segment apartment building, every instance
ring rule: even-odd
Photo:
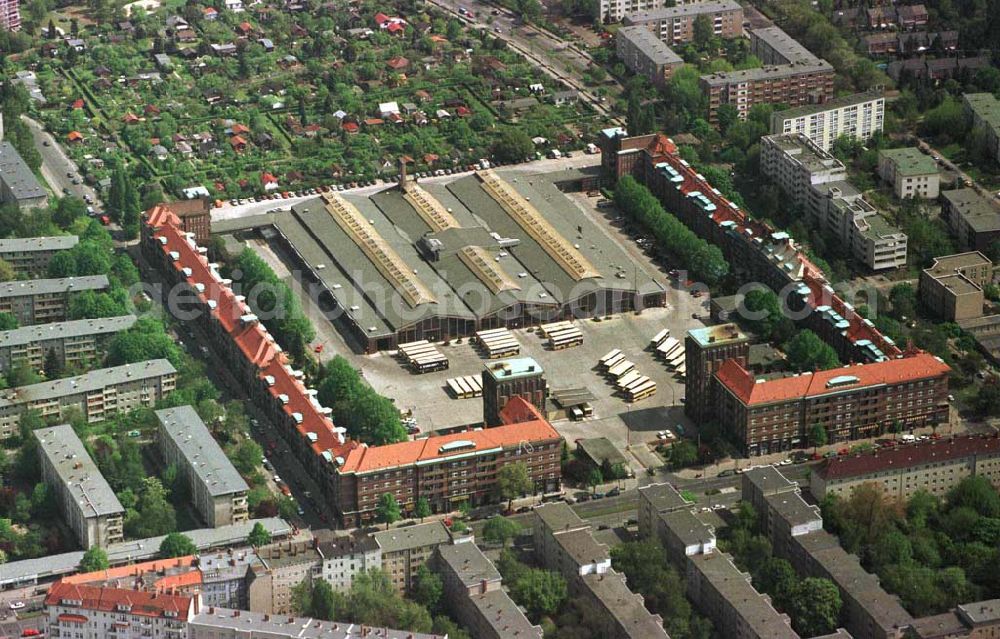
[[[591,526],[576,514],[568,504],[561,502],[540,505],[534,509],[535,521],[532,527],[535,553],[546,568],[557,571],[566,578],[571,588],[578,587],[580,577],[590,574],[601,574],[611,570],[611,561],[608,547],[595,541],[592,535]]]
[[[905,630],[914,620],[896,598],[882,588],[877,578],[862,568],[857,557],[844,551],[836,537],[822,529],[822,521],[816,508],[805,503],[796,487],[774,467],[751,470],[752,476],[743,479],[743,498],[761,505],[761,513],[776,556],[787,559],[801,577],[816,577],[829,579],[839,588],[843,604],[841,617],[847,630],[854,639],[901,639]]]
[[[656,87],[664,88],[675,70],[684,64],[683,59],[672,50],[651,31],[644,26],[626,26],[619,29],[615,35],[616,51],[618,57],[631,72],[646,78]]]
[[[0,259],[11,265],[18,276],[31,278],[44,277],[47,273],[49,264],[53,256],[62,251],[68,250],[78,245],[78,236],[62,236],[0,239]]]
[[[958,241],[960,249],[984,252],[989,251],[992,244],[1000,239],[1000,209],[992,199],[984,197],[971,187],[940,192],[940,198],[942,206],[941,215]]]
[[[972,127],[981,129],[985,134],[990,154],[994,159],[1000,161],[1000,102],[992,93],[963,94],[963,104],[966,116],[972,122]]]
[[[434,553],[440,546],[453,543],[453,536],[441,520],[418,525],[376,532],[372,535],[381,550],[382,563],[381,568],[389,577],[393,585],[401,595],[410,592],[415,574],[420,567],[426,565]]]
[[[794,107],[820,102],[833,95],[833,67],[827,62],[815,56],[777,26],[750,30],[750,51],[764,62],[764,68],[718,73],[702,76],[700,82],[709,103],[709,122],[717,124],[717,110],[723,104],[730,104],[735,107],[740,118],[744,120],[754,104],[779,103]]]
[[[988,600],[963,604],[948,612],[917,619],[907,629],[906,639],[992,639],[1000,635],[1000,599]]]
[[[60,366],[65,369],[83,369],[103,358],[108,343],[116,334],[132,327],[136,320],[134,314],[116,317],[67,321],[25,327],[0,332],[0,372],[5,372],[23,365],[37,371],[42,370],[45,360],[49,353],[53,353]]]
[[[533,625],[502,588],[502,578],[495,566],[472,541],[437,547],[433,563],[434,568],[442,577],[444,601],[460,624],[478,639],[540,639],[543,635],[541,627]]]
[[[349,622],[341,622],[220,608],[203,604],[190,615],[186,624],[186,639],[243,639],[254,638],[279,639],[448,639],[444,636],[378,627]]]
[[[646,187],[692,231],[721,250],[733,273],[745,281],[761,282],[775,291],[788,290],[787,303],[799,318],[796,323],[815,332],[835,350],[842,361],[872,362],[900,356],[902,352],[896,344],[880,333],[873,323],[858,314],[852,306],[835,292],[823,273],[788,234],[748,215],[732,202],[679,156],[676,144],[662,133],[630,137],[622,128],[607,128],[599,136],[603,174],[611,185],[623,175],[631,175]]]
[[[20,0],[0,0],[0,30],[5,30],[15,32],[20,30],[21,24],[19,8]]]
[[[508,402],[515,397],[520,397],[536,408],[539,414],[545,415],[548,395],[548,388],[543,369],[533,358],[523,357],[488,363],[482,373],[484,424],[489,427],[504,424],[501,413]]]
[[[874,271],[895,268],[906,264],[907,236],[889,224],[881,215],[847,179],[846,169],[841,162],[814,144],[801,133],[766,136],[761,140],[761,171],[770,179],[775,182],[797,207],[801,208],[810,224],[850,248],[853,257]]]
[[[685,338],[686,395],[685,414],[697,422],[705,421],[714,411],[715,400],[712,396],[713,388],[712,377],[725,360],[736,359],[746,366],[748,362],[750,342],[749,337],[740,330],[736,324],[729,323],[714,326],[689,330]]]
[[[322,558],[321,578],[330,584],[335,591],[345,593],[350,590],[355,576],[376,569],[381,569],[383,564],[381,547],[373,536],[359,534],[343,534],[330,531],[314,531],[317,542],[317,548]]]
[[[667,512],[658,513],[658,539],[673,562],[683,569],[686,557],[713,552],[716,548],[716,539],[714,527],[706,526],[689,507]]]
[[[502,426],[462,432],[376,447],[354,449],[337,471],[341,490],[340,509],[350,521],[373,522],[378,501],[383,494],[391,493],[406,512],[412,511],[419,497],[426,497],[435,513],[452,511],[459,501],[467,500],[472,506],[495,502],[497,498],[496,479],[501,468],[507,464],[522,463],[526,465],[535,485],[534,493],[550,493],[558,491],[561,481],[560,454],[562,438],[531,403],[516,395],[501,410]],[[484,386],[484,396],[489,392]]]
[[[294,539],[276,543],[257,549],[256,554],[261,563],[253,565],[247,589],[247,599],[251,610],[258,611],[269,614],[289,614],[293,612],[292,590],[304,581],[312,581],[321,577],[322,558],[312,539]]]
[[[141,407],[150,407],[174,389],[176,372],[168,360],[160,359],[91,371],[86,374],[0,391],[0,439],[16,435],[21,415],[28,410],[37,409],[44,419],[61,420],[65,410],[71,407],[77,407],[89,423],[99,422],[113,415]]]
[[[452,510],[462,499],[474,506],[496,500],[496,472],[508,463],[524,462],[528,467],[538,492],[557,492],[561,483],[559,452],[562,439],[535,407],[520,397],[508,401],[500,412],[503,426],[369,448],[346,437],[346,430],[331,423],[328,409],[317,403],[314,392],[303,384],[304,375],[290,366],[288,359],[242,298],[236,295],[189,233],[181,232],[179,219],[166,207],[155,207],[146,214],[142,230],[141,248],[144,260],[161,274],[168,286],[180,286],[185,293],[177,298],[207,333],[219,359],[245,387],[258,408],[274,425],[321,490],[321,497],[342,526],[352,527],[373,521],[378,497],[391,491],[408,512],[414,508],[418,495],[427,497],[436,511]]]
[[[881,449],[875,453],[854,455],[825,461],[810,475],[810,490],[818,500],[829,494],[849,497],[854,488],[866,483],[877,483],[890,496],[905,500],[922,490],[941,497],[965,478],[974,475],[983,476],[1000,487],[1000,439],[994,436],[963,436],[934,440]]]
[[[158,421],[157,440],[166,465],[176,465],[188,487],[192,503],[208,526],[214,527],[247,521],[249,517],[247,498],[248,486],[192,406],[186,405],[157,411],[156,416]]]
[[[180,222],[180,229],[186,233],[192,233],[196,242],[202,246],[207,246],[211,236],[211,218],[212,200],[206,197],[200,197],[187,200],[176,201],[162,204],[176,215]]]
[[[80,546],[86,550],[94,546],[103,547],[122,541],[125,510],[70,425],[66,424],[32,431],[37,440],[42,479],[55,493],[65,522],[75,535]]]
[[[707,0],[700,2],[690,3],[669,7],[660,6],[637,12],[631,12],[624,17],[625,26],[642,26],[648,29],[660,40],[668,46],[674,46],[694,41],[694,22],[700,16],[707,16],[712,22],[714,36],[726,39],[742,36],[743,8],[734,0]]]
[[[250,608],[248,587],[252,577],[259,571],[262,562],[255,552],[248,548],[238,548],[214,553],[200,553],[192,560],[200,577],[197,589],[201,594],[205,605],[241,609],[246,610]]]
[[[669,639],[663,627],[663,619],[658,615],[653,615],[645,608],[642,597],[631,592],[626,585],[624,576],[612,570],[608,546],[599,543],[593,538],[590,524],[583,521],[567,503],[555,502],[534,508],[535,522],[532,527],[536,558],[547,568],[559,572],[566,580],[572,592],[586,601],[592,609],[601,612],[594,618],[604,620],[601,636],[628,639]]]
[[[875,133],[881,133],[884,124],[885,99],[883,90],[874,90],[866,92],[835,98],[782,111],[771,113],[770,134],[783,134],[796,133],[804,135],[822,150],[828,152],[836,139],[843,135],[866,143]]]
[[[601,0],[596,6],[599,15],[594,17],[606,24],[615,22],[619,22],[628,15],[642,12],[662,6],[662,3],[654,0]]]
[[[896,197],[900,199],[910,197],[933,199],[939,196],[940,177],[936,161],[915,147],[884,149],[879,151],[878,160],[878,172],[881,178],[891,186]]]
[[[182,595],[68,583],[59,580],[50,588],[44,600],[47,631],[49,637],[80,639],[145,639],[151,637],[182,639],[188,637],[187,624],[200,609],[201,601],[198,595]]]
[[[668,483],[659,483],[638,488],[639,501],[638,512],[638,526],[640,536],[646,538],[659,535],[658,529],[660,525],[659,518],[660,514],[689,508],[694,504],[684,499],[674,486]]]
[[[70,298],[74,293],[87,290],[102,291],[108,288],[109,282],[105,275],[91,276],[49,279],[24,280],[0,283],[0,312],[6,312],[15,316],[21,326],[67,321],[67,311]]]
[[[919,294],[921,302],[940,317],[948,321],[962,321],[982,316],[985,299],[983,287],[993,282],[993,264],[986,256],[977,251],[959,254],[937,257],[929,268],[922,271],[919,283]]]
[[[818,425],[826,429],[828,442],[841,442],[880,435],[897,426],[910,428],[947,422],[949,415],[947,378],[950,368],[936,357],[922,351],[911,351],[903,358],[849,366],[773,379],[758,379],[733,359],[725,362],[714,377],[720,387],[720,405],[717,417],[725,430],[733,435],[749,456],[809,446],[808,430]]]
[[[3,124],[0,120],[0,204],[16,204],[25,213],[33,209],[46,207],[48,203],[47,193],[31,170],[11,143],[3,140]],[[18,0],[0,0],[0,28],[4,20],[15,20],[19,29]]]

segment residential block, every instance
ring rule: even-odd
[[[937,198],[939,193],[940,177],[936,161],[915,147],[884,149],[879,151],[878,162],[878,171],[881,178],[892,186],[896,198],[914,197],[932,199]]]
[[[47,273],[50,261],[56,254],[74,247],[78,244],[78,236],[62,236],[0,239],[0,259],[11,265],[18,276],[30,278],[37,277],[44,277]]]
[[[694,41],[694,22],[701,15],[707,16],[712,22],[714,36],[727,39],[742,36],[743,8],[734,0],[707,0],[705,1],[681,4],[669,7],[658,6],[641,11],[628,13],[624,19],[625,26],[635,26],[640,25],[648,29],[660,40],[668,46],[672,46]]]
[[[110,285],[105,275],[89,276],[52,279],[21,280],[0,283],[0,311],[12,314],[18,321],[20,326],[66,321],[69,301],[74,293],[82,291],[104,291]]]
[[[5,372],[23,365],[27,366],[36,371],[42,370],[45,360],[49,353],[53,353],[60,366],[64,368],[78,369],[100,360],[105,352],[107,344],[115,335],[132,327],[137,319],[133,314],[115,317],[66,321],[24,327],[0,332],[0,372]]]
[[[976,318],[982,316],[985,299],[983,287],[993,282],[993,264],[986,256],[976,250],[968,253],[937,257],[932,265],[921,272],[919,284],[919,294],[921,302],[943,319],[954,322]]]
[[[873,90],[867,92],[829,99],[825,101],[776,112],[771,115],[770,134],[798,133],[805,136],[824,151],[829,151],[834,141],[843,136],[866,143],[874,134],[882,131],[884,124],[885,96],[883,90]]]

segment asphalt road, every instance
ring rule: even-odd
[[[464,21],[489,31],[506,42],[510,47],[536,64],[542,71],[579,92],[582,99],[588,102],[598,113],[609,118],[610,122],[620,124],[624,123],[611,108],[611,101],[602,101],[583,81],[582,74],[594,60],[588,53],[574,44],[561,39],[546,31],[524,23],[512,12],[489,3],[484,0],[428,0],[433,4]],[[614,93],[621,93],[622,87],[615,81],[609,80],[608,88]],[[459,8],[474,12],[476,17],[460,14]],[[487,18],[492,18],[491,24],[487,24]]]
[[[41,124],[25,116],[21,116],[32,132],[36,147],[41,155],[43,161],[41,172],[54,194],[60,197],[67,193],[83,199],[88,196],[97,202],[97,194],[94,189],[83,183],[77,166],[65,153],[61,146],[52,135],[45,131]],[[72,184],[74,175],[81,184]]]

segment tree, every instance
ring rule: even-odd
[[[401,518],[401,509],[394,495],[390,493],[384,493],[380,498],[376,508],[376,517],[377,521],[382,522],[386,524],[386,529],[388,529],[389,525],[397,521]]]
[[[197,548],[191,539],[182,533],[174,532],[170,532],[162,541],[159,549],[159,553],[162,558],[174,558],[196,554]]]
[[[591,488],[592,492],[596,492],[596,487],[605,481],[600,468],[594,467],[589,470],[586,480],[587,486]]]
[[[485,540],[488,542],[506,547],[507,543],[513,538],[518,535],[521,530],[521,526],[516,522],[500,515],[496,515],[488,520],[484,525],[482,534]]]
[[[917,297],[916,292],[911,284],[904,282],[893,286],[890,291],[889,298],[892,305],[893,315],[898,319],[902,320],[915,318],[917,306]]]
[[[516,462],[502,466],[497,475],[497,484],[500,497],[508,501],[508,510],[510,510],[514,499],[532,491],[535,485],[531,478],[527,464],[523,462]]]
[[[434,573],[424,564],[419,567],[414,577],[411,595],[413,600],[430,610],[436,609],[440,600],[443,590],[443,584],[442,580],[438,575]]]
[[[828,437],[826,429],[820,423],[815,423],[810,427],[809,436],[810,441],[814,447],[814,454],[818,447],[825,446],[828,442]]]
[[[503,131],[493,146],[493,155],[497,161],[507,163],[522,162],[534,153],[534,144],[526,132],[520,128],[508,128]]]
[[[788,607],[790,598],[794,596],[798,587],[798,578],[794,569],[787,560],[776,557],[771,557],[766,560],[758,571],[753,577],[754,583],[758,590],[770,594],[773,598],[777,607],[784,610]]]
[[[247,542],[249,545],[255,548],[259,548],[270,543],[272,538],[270,532],[266,529],[264,527],[261,522],[256,522],[248,535]]]
[[[80,562],[79,566],[80,572],[91,572],[108,569],[110,565],[107,554],[100,546],[93,546],[86,551]]]
[[[800,331],[783,345],[790,367],[800,371],[826,370],[840,366],[839,360],[835,351],[812,331],[806,329]]]
[[[63,368],[62,363],[55,351],[54,348],[50,348],[46,354],[43,365],[43,369],[47,378],[52,379],[57,378],[61,373]]]
[[[842,603],[838,587],[828,579],[809,577],[800,582],[794,595],[788,603],[789,612],[800,635],[810,637],[829,634],[836,630]]]
[[[0,330],[6,331],[7,330],[12,330],[18,328],[19,324],[15,316],[8,312],[0,312]]]
[[[261,466],[263,459],[263,451],[260,445],[254,441],[249,439],[244,439],[232,450],[231,459],[234,466],[242,475],[249,475],[255,472]]]
[[[336,620],[336,610],[335,595],[330,583],[322,579],[316,579],[312,585],[311,602],[309,614],[313,618],[331,621]]]
[[[688,440],[680,440],[675,442],[671,445],[669,454],[671,463],[674,468],[682,468],[696,463],[698,459],[698,450],[694,443]]]
[[[970,508],[982,516],[995,518],[1000,516],[1000,495],[992,485],[989,479],[982,475],[975,475],[964,478],[948,493],[947,501],[951,509],[962,507]]]
[[[12,265],[7,261],[0,259],[0,282],[17,280],[17,276]]]
[[[693,41],[698,48],[704,50],[714,37],[714,29],[712,21],[708,14],[698,14],[693,23]]]
[[[431,506],[428,499],[421,495],[417,500],[415,506],[415,516],[419,517],[422,523],[424,519],[432,514]]]
[[[525,606],[532,617],[536,619],[542,615],[553,614],[560,606],[567,597],[567,588],[565,579],[556,572],[533,568],[528,570],[515,581],[511,588],[511,593],[514,599],[521,605]]]

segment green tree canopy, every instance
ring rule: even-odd
[[[197,549],[192,540],[184,534],[176,532],[170,532],[162,541],[159,549],[159,553],[162,558],[172,558],[185,556],[195,554]]]
[[[263,526],[261,522],[256,522],[248,535],[247,542],[250,546],[257,548],[264,546],[270,543],[272,538],[270,532]]]
[[[110,567],[108,556],[104,549],[98,546],[93,546],[86,551],[80,563],[79,568],[81,572],[92,572],[106,569]]]
[[[497,474],[497,487],[501,498],[508,500],[508,510],[514,499],[532,491],[534,487],[534,483],[531,478],[528,467],[524,462],[514,462],[502,466]]]
[[[534,144],[528,134],[521,128],[512,127],[504,130],[493,145],[492,153],[499,162],[509,163],[520,162],[534,154]]]
[[[487,542],[499,545],[504,546],[520,532],[521,526],[515,521],[502,516],[503,515],[496,515],[488,520],[484,525],[482,535]]]
[[[379,499],[376,509],[376,520],[386,524],[386,529],[388,529],[389,525],[397,521],[401,518],[401,508],[393,494],[389,493],[384,493]]]
[[[795,626],[800,635],[810,637],[833,633],[837,628],[842,603],[839,588],[828,579],[809,577],[801,581],[789,603],[789,612],[795,622]]]
[[[805,329],[795,334],[792,338],[785,343],[783,347],[787,356],[789,364],[793,369],[800,371],[827,370],[841,365],[835,351],[812,331]]]

